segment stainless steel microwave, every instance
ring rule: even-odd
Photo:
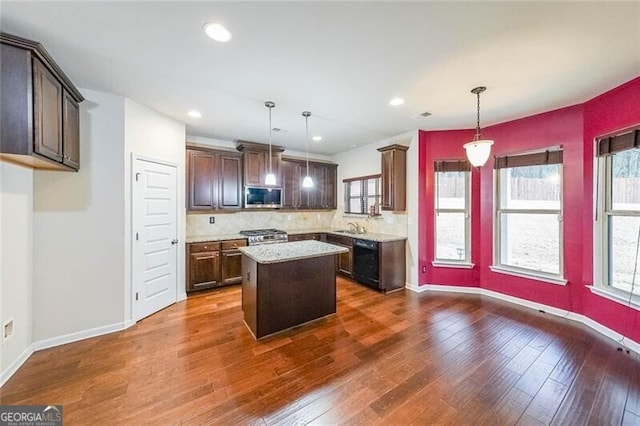
[[[247,186],[245,189],[245,199],[244,208],[278,208],[282,207],[282,188],[252,187]]]

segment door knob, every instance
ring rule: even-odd
[[[174,245],[178,243],[178,240],[177,239],[173,239],[171,242],[172,245]]]

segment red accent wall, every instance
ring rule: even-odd
[[[435,249],[433,239],[435,222],[434,211],[434,161],[446,159],[465,159],[466,155],[462,145],[464,141],[471,141],[475,133],[474,129],[453,131],[420,132],[419,139],[419,191],[420,221],[419,225],[420,271],[424,268],[426,272],[420,272],[420,283],[426,283],[455,286],[476,287],[480,284],[479,264],[480,260],[480,238],[476,238],[480,228],[480,215],[473,212],[479,212],[480,206],[480,199],[477,195],[480,188],[480,174],[477,169],[472,171],[471,184],[471,231],[472,235],[471,260],[476,266],[472,269],[437,267],[432,266]]]
[[[615,133],[630,127],[640,125],[640,76],[589,101],[584,104],[584,153],[583,232],[583,275],[582,282],[586,285],[592,285],[593,279],[593,161],[595,138],[605,135]],[[586,287],[582,287],[582,313],[592,319],[630,338],[636,342],[640,342],[640,312],[594,294]]]
[[[640,312],[591,293],[587,286],[593,284],[593,144],[596,137],[640,124],[640,76],[585,103],[496,125],[483,129],[483,136],[495,140],[491,155],[502,155],[559,145],[563,146],[563,228],[564,273],[568,283],[564,286],[492,272],[489,268],[493,261],[493,157],[479,172],[474,170],[472,180],[472,259],[476,265],[473,270],[433,267],[433,205],[434,201],[433,174],[433,161],[441,159],[464,158],[463,144],[473,136],[473,130],[421,131],[419,137],[419,219],[419,249],[420,271],[425,267],[427,272],[420,274],[420,284],[475,286],[585,315],[610,328],[640,343]]]

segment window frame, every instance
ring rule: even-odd
[[[472,268],[475,266],[472,262],[471,225],[471,192],[472,188],[471,167],[468,162],[459,160],[439,160],[434,163],[434,203],[433,210],[434,214],[433,221],[433,266],[465,268]],[[438,229],[437,222],[439,213],[463,213],[465,222],[465,231],[464,235],[465,241],[465,255],[463,259],[449,259],[437,257],[438,249]],[[463,208],[439,208],[439,194],[438,187],[440,182],[439,173],[456,173],[458,172],[464,173],[464,201],[465,203]]]
[[[371,198],[375,200],[373,205],[377,205],[376,211],[376,215],[379,215],[382,199],[381,174],[376,174],[374,175],[360,176],[358,177],[343,179],[344,189],[344,213],[350,215],[354,215],[371,216],[369,211],[365,211],[366,201]],[[360,182],[361,188],[362,188],[361,195],[357,196],[351,196],[351,184],[354,182]],[[350,211],[351,205],[350,200],[360,198],[360,208],[361,212],[354,212]],[[375,180],[376,190],[374,196],[368,195],[368,181],[372,179]]]
[[[562,155],[562,147],[550,147],[545,149],[496,158],[493,176],[494,180],[493,237],[493,265],[489,266],[492,271],[559,285],[566,285],[567,281],[564,275],[564,196],[563,192],[564,170]],[[558,222],[558,274],[510,265],[502,262],[502,252],[505,240],[508,236],[508,228],[503,236],[502,214],[556,215]],[[502,207],[502,192],[504,185],[501,177],[502,169],[532,166],[544,166],[547,165],[559,165],[559,209],[534,209],[508,208]]]
[[[594,162],[594,189],[595,205],[594,228],[594,286],[591,290],[595,293],[615,301],[640,310],[640,285],[635,293],[618,287],[614,287],[611,278],[611,245],[610,222],[613,217],[640,217],[640,210],[614,210],[613,205],[613,161],[616,154],[632,149],[640,149],[640,130],[633,130],[613,137],[596,139]],[[635,142],[623,141],[635,133]]]

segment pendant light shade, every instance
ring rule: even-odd
[[[302,184],[303,188],[312,188],[314,185],[313,181],[309,174],[309,163],[308,142],[309,138],[308,131],[308,119],[312,114],[308,111],[304,111],[302,114],[303,117],[305,117],[305,133],[306,155],[306,175],[303,180]]]
[[[265,177],[264,183],[268,186],[272,186],[276,185],[276,178],[272,171],[272,110],[275,106],[275,103],[271,101],[266,101],[265,105],[269,110],[269,170]]]
[[[474,167],[480,167],[484,165],[490,156],[492,146],[494,142],[493,140],[485,139],[481,139],[480,122],[480,94],[486,90],[486,87],[476,87],[470,92],[477,95],[477,122],[476,133],[473,140],[463,145],[466,151],[466,154],[469,161]]]

